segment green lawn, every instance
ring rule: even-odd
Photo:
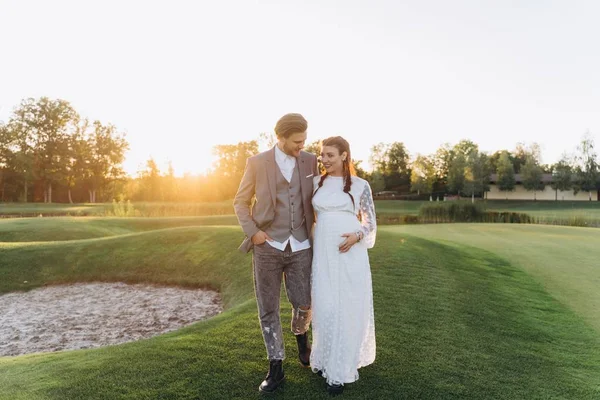
[[[398,215],[417,215],[421,206],[425,203],[429,203],[430,202],[418,201],[387,200],[375,200],[377,214]]]
[[[511,200],[507,201],[501,200],[486,200],[485,203],[488,209],[492,211],[508,211],[530,213],[533,215],[567,215],[588,214],[592,216],[600,218],[600,202],[595,201],[591,202],[585,201],[521,201]],[[391,200],[376,200],[378,212],[402,214],[417,214],[421,205],[431,203],[428,201],[413,201]],[[481,200],[476,201],[481,203]]]
[[[536,218],[537,222],[542,224],[565,225],[582,225],[586,222],[591,226],[600,227],[600,202],[574,201],[561,201],[557,202],[551,201],[513,201],[492,200],[484,202],[488,211],[507,211],[511,212],[524,213]],[[411,201],[381,200],[376,202],[376,208],[377,214],[383,217],[411,215],[418,215],[420,206],[431,203],[427,201]]]
[[[126,203],[116,205],[112,203],[80,204],[68,204],[18,203],[0,203],[0,216],[27,216],[25,217],[40,216],[114,216],[119,209],[126,209]],[[232,200],[217,202],[202,202],[186,203],[164,202],[139,202],[131,203],[135,212],[135,216],[145,217],[190,216],[225,215],[234,213]]]
[[[431,226],[419,225],[388,227],[391,232],[411,235],[457,247],[472,246],[488,250],[509,261],[538,281],[549,294],[571,309],[584,319],[600,333],[600,230],[571,227],[516,224],[440,224]]]
[[[536,201],[514,201],[493,200],[485,202],[489,211],[509,211],[529,214],[537,219],[539,223],[562,225],[585,225],[577,222],[586,221],[591,225],[600,227],[600,202],[574,201]],[[99,204],[52,204],[0,203],[0,215],[9,216],[49,216],[68,215],[80,217],[85,216],[111,216],[116,214],[112,203]],[[227,200],[222,202],[202,203],[138,202],[131,204],[135,210],[135,216],[144,217],[204,216],[213,215],[233,215],[233,200]],[[398,223],[398,217],[417,215],[421,206],[429,201],[376,200],[376,210],[380,219],[386,223]]]
[[[552,224],[567,221],[571,218],[580,218],[600,223],[600,202],[576,201],[555,202],[551,201],[540,201],[536,202],[528,201],[488,201],[488,206],[489,210],[519,212],[528,214],[537,218],[542,222]]]
[[[147,217],[122,218],[80,217],[40,218],[13,218],[0,220],[0,242],[60,241],[106,237],[153,230],[187,226],[210,225],[237,225],[237,218],[233,215],[217,216],[191,217],[155,218]]]
[[[380,227],[377,245],[371,252],[376,320],[377,356],[375,364],[361,371],[361,379],[347,388],[343,396],[348,399],[595,399],[600,397],[600,333],[593,308],[596,300],[590,281],[598,282],[600,272],[590,264],[599,242],[595,230],[561,227],[502,225],[455,225],[416,226]],[[174,227],[181,219],[151,222],[155,227],[137,225],[134,219],[93,220],[86,240],[53,241],[50,228],[46,240],[33,229],[28,230],[39,241],[31,241],[24,232],[19,242],[0,243],[0,293],[65,282],[100,281],[147,282],[213,288],[222,292],[227,311],[214,318],[155,338],[105,348],[0,358],[0,399],[239,399],[258,398],[257,386],[264,377],[266,362],[253,296],[250,257],[235,251],[243,235],[236,226],[196,226]],[[295,362],[293,335],[286,331],[286,386],[273,399],[327,399],[323,381]],[[576,257],[569,264],[551,263],[562,252]],[[290,308],[284,301],[282,325],[290,326]],[[510,246],[521,254],[531,254],[525,260],[509,251]],[[512,235],[532,242],[531,246],[519,243]],[[108,236],[94,237],[102,227]],[[571,273],[570,282],[559,285]],[[554,254],[545,255],[554,246]]]
[[[24,215],[29,216],[42,214],[43,215],[65,215],[69,213],[72,215],[104,215],[105,210],[112,208],[112,204],[105,204],[101,203],[97,204],[59,204],[55,203],[51,204],[37,203],[0,203],[0,215],[9,215],[13,216]]]

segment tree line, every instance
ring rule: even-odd
[[[129,146],[123,134],[119,133],[114,125],[81,118],[77,111],[66,101],[42,97],[38,99],[29,98],[22,101],[13,111],[7,122],[0,122],[0,202],[87,202],[91,203],[109,201],[121,192],[126,182],[126,176],[122,168],[126,150]]]
[[[7,123],[0,122],[0,201],[69,202],[105,202],[115,200],[182,202],[219,201],[232,199],[243,174],[247,158],[258,153],[261,146],[268,148],[275,144],[274,135],[262,133],[257,139],[238,143],[217,145],[212,149],[216,160],[210,171],[204,174],[176,177],[171,163],[166,171],[161,171],[153,158],[149,159],[135,177],[126,176],[122,166],[129,143],[114,125],[81,118],[68,102],[43,97],[39,99],[25,99],[15,108]],[[354,160],[358,175],[368,180],[375,193],[393,193],[400,198],[423,199],[448,195],[483,197],[490,188],[490,178],[494,173],[499,190],[508,192],[515,189],[517,173],[525,189],[535,192],[543,190],[547,182],[543,178],[544,174],[552,174],[551,187],[556,190],[592,193],[600,188],[600,170],[591,135],[585,134],[574,154],[565,154],[555,165],[542,164],[540,146],[535,143],[527,146],[519,142],[513,150],[501,150],[491,153],[481,151],[476,143],[470,140],[462,140],[455,144],[443,143],[433,154],[412,156],[403,142],[379,143],[371,148],[369,159],[372,171],[368,172],[363,169],[360,160]],[[319,141],[308,143],[305,150],[319,155]]]
[[[491,176],[495,173],[495,182],[500,191],[508,192],[514,190],[517,184],[516,173],[525,189],[533,192],[535,200],[537,191],[543,191],[547,183],[556,191],[588,192],[591,201],[593,191],[600,190],[600,169],[592,138],[588,131],[583,137],[574,154],[564,153],[556,164],[541,164],[541,146],[536,143],[526,146],[519,142],[513,151],[500,150],[490,154],[479,150],[478,145],[469,140],[462,140],[454,146],[447,144],[440,147],[434,155],[418,155],[412,161],[404,176],[410,176],[410,189],[414,192],[421,193],[452,194],[471,197],[483,197],[490,189]],[[549,175],[550,179],[544,179],[544,174]]]
[[[353,160],[356,166],[357,175],[369,181],[375,194],[395,193],[395,198],[417,199],[443,198],[446,194],[471,197],[485,197],[485,193],[489,191],[492,174],[496,174],[495,181],[499,189],[506,192],[514,190],[517,183],[517,173],[525,189],[535,192],[543,190],[547,183],[543,174],[550,174],[552,178],[550,185],[557,191],[589,192],[591,199],[591,192],[600,189],[600,172],[593,141],[589,135],[584,135],[575,154],[566,154],[555,164],[541,164],[541,148],[536,142],[528,146],[519,142],[512,151],[500,150],[490,154],[480,150],[477,144],[469,140],[462,140],[455,145],[443,144],[432,154],[411,156],[403,142],[379,143],[371,148],[369,162],[373,168],[371,172],[363,170],[361,160]],[[213,150],[217,160],[211,172],[202,176],[177,179],[170,173],[162,175],[152,160],[148,161],[148,168],[139,174],[138,183],[143,190],[132,191],[133,200],[145,200],[156,199],[156,193],[163,193],[157,198],[164,201],[180,200],[187,201],[210,201],[232,199],[243,174],[247,158],[258,153],[261,142],[267,148],[275,144],[273,137],[263,133],[259,139],[235,144],[215,146]],[[319,155],[320,151],[318,140],[306,145],[305,150]]]

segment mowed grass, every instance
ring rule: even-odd
[[[535,218],[537,223],[546,224],[600,227],[600,202],[576,201],[517,201],[489,200],[485,202],[488,211],[507,211],[527,214]],[[125,216],[124,212],[128,209],[126,204],[115,205],[111,203],[97,204],[78,204],[0,203],[0,216],[23,216],[30,217],[42,215],[43,217],[56,216],[74,216],[78,217],[87,216]],[[151,218],[162,217],[209,216],[213,215],[224,216],[234,214],[232,199],[219,202],[205,202],[185,203],[163,202],[135,202],[131,204],[132,212],[128,217],[138,217]],[[391,224],[403,223],[405,217],[418,215],[421,205],[431,203],[426,201],[375,200],[378,218],[382,224]]]
[[[555,296],[542,282],[512,259],[465,242],[447,242],[433,234],[441,225],[432,225],[410,234],[395,227],[381,227],[376,247],[370,252],[373,276],[377,345],[376,363],[361,370],[361,380],[348,386],[343,397],[349,399],[594,399],[600,396],[600,334],[583,315]],[[213,226],[163,227],[159,230],[141,232],[131,226],[128,234],[83,240],[0,244],[0,293],[58,283],[90,281],[125,281],[212,288],[222,291],[227,311],[214,318],[156,338],[104,348],[0,358],[0,399],[258,399],[257,386],[264,377],[267,364],[253,296],[250,257],[235,250],[242,237],[239,227]],[[272,398],[287,399],[328,399],[322,380],[296,362],[293,335],[286,329],[286,386]],[[282,325],[290,326],[289,304],[283,300]],[[583,242],[581,250],[596,251],[596,242]],[[531,252],[540,256],[542,251],[532,246]],[[480,245],[485,248],[496,236]],[[591,279],[592,271],[581,279]]]
[[[600,230],[573,227],[513,224],[440,224],[432,226],[420,225],[388,227],[391,232],[413,235],[432,240],[462,249],[466,246],[472,246],[488,250],[509,261],[537,280],[548,293],[577,313],[600,333]]]
[[[49,204],[39,203],[0,203],[0,216],[11,217],[23,216],[27,217],[38,216],[118,216],[123,212],[128,210],[127,202],[110,203],[79,203],[75,204],[53,203]],[[218,202],[134,202],[130,204],[133,209],[133,216],[148,217],[191,216],[226,215],[234,213],[233,200],[227,200]]]
[[[414,201],[392,200],[375,200],[377,215],[394,215],[398,216],[403,215],[417,215],[419,212],[419,208],[424,204],[430,202],[420,201]]]
[[[600,202],[578,201],[518,201],[486,200],[484,203],[488,211],[507,211],[527,214],[536,218],[542,223],[549,224],[555,223],[560,224],[567,224],[571,218],[579,218],[596,222],[600,222]],[[426,201],[376,200],[376,207],[378,214],[391,215],[418,215],[420,207],[424,204],[429,204],[432,202]]]
[[[566,225],[572,225],[575,220],[581,225],[581,222],[587,221],[592,226],[600,227],[600,202],[596,201],[560,201],[556,202],[552,201],[488,201],[488,209],[496,211],[507,211],[525,213],[536,218],[539,223],[547,224]]]
[[[69,204],[54,203],[50,204],[38,203],[0,203],[0,215],[10,215],[12,216],[25,215],[29,216],[34,214],[37,215],[64,215],[69,213],[73,215],[104,215],[106,210],[112,208],[111,204],[105,203],[87,204],[89,203]]]
[[[203,225],[234,225],[238,223],[235,215],[213,216],[157,218],[131,217],[113,217],[109,218],[95,217],[28,218],[13,218],[0,220],[0,242],[60,241],[97,238],[168,228]]]

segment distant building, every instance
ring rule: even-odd
[[[490,190],[486,195],[487,199],[494,200],[534,200],[534,195],[533,191],[528,191],[523,187],[522,182],[521,174],[515,174],[516,185],[514,191],[500,191],[497,185],[497,174],[490,174]],[[546,185],[543,191],[537,191],[535,197],[537,200],[582,201],[589,201],[589,192],[579,192],[575,196],[573,190],[565,191],[556,191],[550,186],[553,180],[552,174],[546,174],[542,175],[542,180]],[[592,200],[597,202],[600,198],[600,190],[592,191]]]

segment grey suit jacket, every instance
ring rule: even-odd
[[[249,158],[246,164],[245,171],[234,200],[234,207],[237,218],[246,236],[239,248],[242,252],[249,252],[253,246],[251,239],[254,234],[267,228],[273,221],[275,217],[276,187],[276,173],[278,166],[275,159],[275,147]],[[300,174],[301,192],[306,221],[306,225],[309,236],[314,222],[314,213],[312,205],[313,177],[318,174],[317,159],[315,155],[302,150],[297,160]],[[251,203],[255,196],[254,204]]]

